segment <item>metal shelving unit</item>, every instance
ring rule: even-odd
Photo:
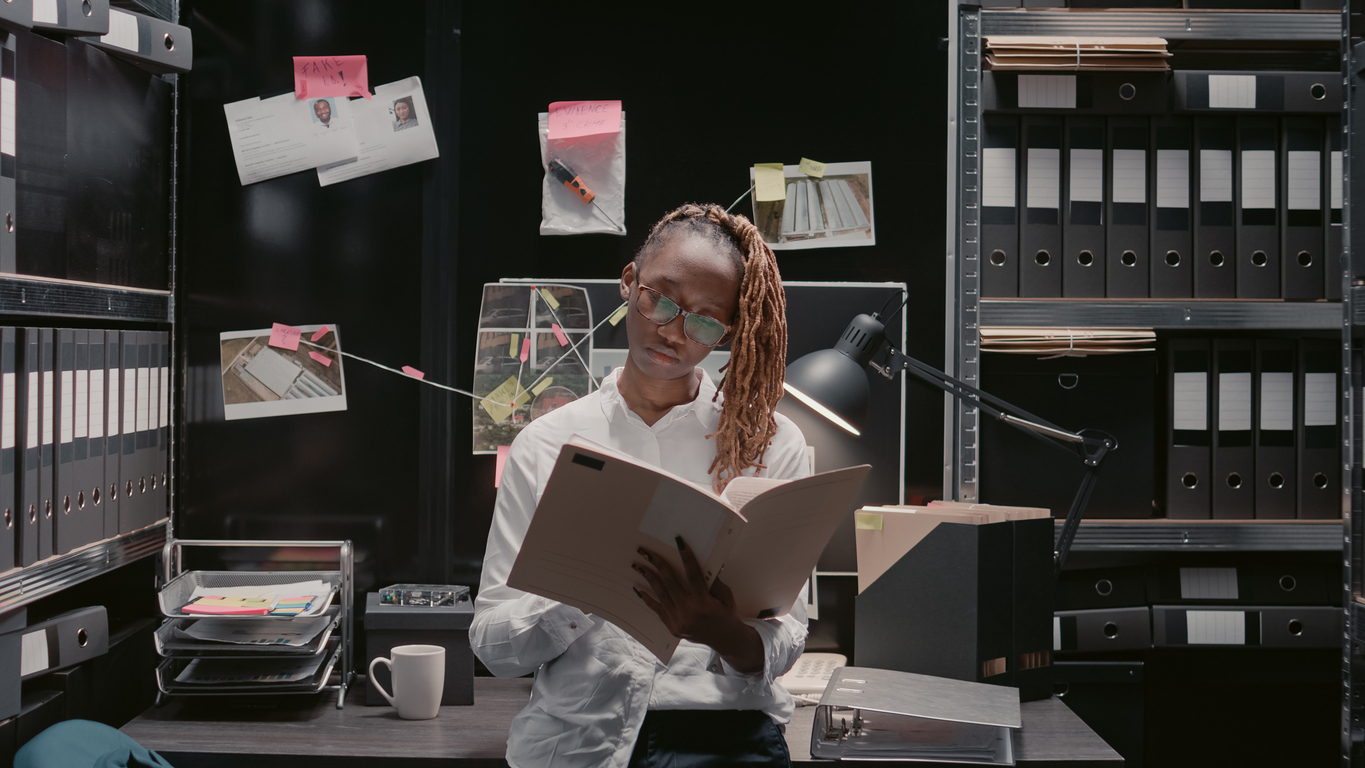
[[[1161,300],[1022,300],[982,299],[979,306],[980,323],[985,326],[1143,327],[1155,330],[1258,329],[1319,330],[1338,331],[1343,325],[1342,304],[1335,302],[1292,302],[1261,300],[1237,301],[1233,300],[1183,301]]]
[[[1334,551],[1341,546],[1341,528],[1337,521],[1276,521],[1254,522],[1137,520],[1127,521],[1091,520],[1082,523],[1073,541],[1071,551],[1129,551],[1156,552],[1227,551],[1250,552],[1313,552]],[[1062,522],[1057,520],[1055,531],[1060,536]]]
[[[173,321],[174,305],[172,292],[119,287],[71,281],[0,274],[0,314],[100,319],[139,322],[169,323]]]
[[[98,575],[145,557],[159,553],[170,537],[170,520],[165,519],[143,529],[95,543],[69,553],[52,557],[25,568],[16,568],[0,574],[0,612],[10,611],[79,584]]]

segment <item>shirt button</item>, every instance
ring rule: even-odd
[[[571,622],[569,626],[570,626],[571,629],[576,629],[577,627],[577,623],[575,622]]]

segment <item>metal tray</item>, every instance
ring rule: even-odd
[[[187,614],[180,611],[189,601],[196,588],[223,588],[291,583],[318,580],[330,585],[331,589],[325,600],[323,610],[313,616],[325,614],[341,585],[342,580],[341,571],[287,571],[265,572],[231,571],[188,571],[177,576],[158,592],[158,601],[161,614],[168,618],[213,618],[200,614]],[[233,616],[229,618],[275,621],[300,618],[296,616],[283,616],[259,615],[255,616]]]
[[[177,636],[176,630],[184,630],[198,621],[213,621],[214,617],[187,619],[166,619],[153,636],[157,654],[164,658],[260,658],[272,656],[291,657],[305,657],[315,655],[325,647],[339,623],[340,610],[339,606],[330,606],[323,615],[332,617],[332,622],[327,628],[306,645],[297,647],[276,645],[244,645],[199,640]]]
[[[179,683],[175,679],[193,659],[173,658],[163,660],[156,669],[157,684],[161,693],[170,696],[193,696],[283,694],[306,694],[317,693],[329,687],[333,670],[341,656],[342,646],[340,638],[333,638],[322,653],[327,655],[326,660],[310,678],[297,683],[271,684],[191,684]],[[339,673],[343,679],[331,685],[344,684],[344,671]]]

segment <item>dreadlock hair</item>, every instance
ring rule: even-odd
[[[777,429],[774,409],[782,396],[787,344],[785,297],[775,256],[756,228],[743,214],[729,214],[719,205],[688,203],[665,215],[653,228],[635,257],[636,267],[665,244],[681,237],[698,237],[732,259],[741,276],[735,321],[731,325],[732,349],[717,396],[725,395],[716,432],[706,437],[716,437],[716,455],[709,470],[717,493],[747,468],[764,468],[763,457]]]

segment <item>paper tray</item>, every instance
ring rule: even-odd
[[[158,688],[163,694],[178,696],[244,695],[271,694],[304,694],[317,693],[327,687],[334,668],[341,656],[342,646],[339,638],[332,638],[324,652],[328,658],[309,679],[295,683],[230,685],[196,684],[178,683],[175,678],[194,659],[176,658],[166,659],[159,664],[156,671]]]
[[[324,611],[323,615],[333,617],[329,627],[304,646],[234,644],[222,642],[203,641],[176,636],[176,630],[186,628],[197,621],[212,621],[214,617],[201,617],[190,619],[166,619],[153,636],[157,654],[164,658],[259,658],[271,656],[305,657],[315,655],[327,644],[339,622],[340,607],[332,606]]]
[[[196,588],[224,588],[278,584],[286,584],[316,580],[322,581],[332,588],[325,598],[323,609],[311,616],[321,615],[328,609],[341,584],[341,573],[337,571],[297,571],[275,572],[219,571],[188,571],[176,577],[158,592],[158,601],[161,614],[168,618],[207,618],[202,614],[185,614],[181,610],[189,601]],[[255,616],[231,616],[231,618],[274,621],[295,619],[299,616],[285,616],[259,615]]]

